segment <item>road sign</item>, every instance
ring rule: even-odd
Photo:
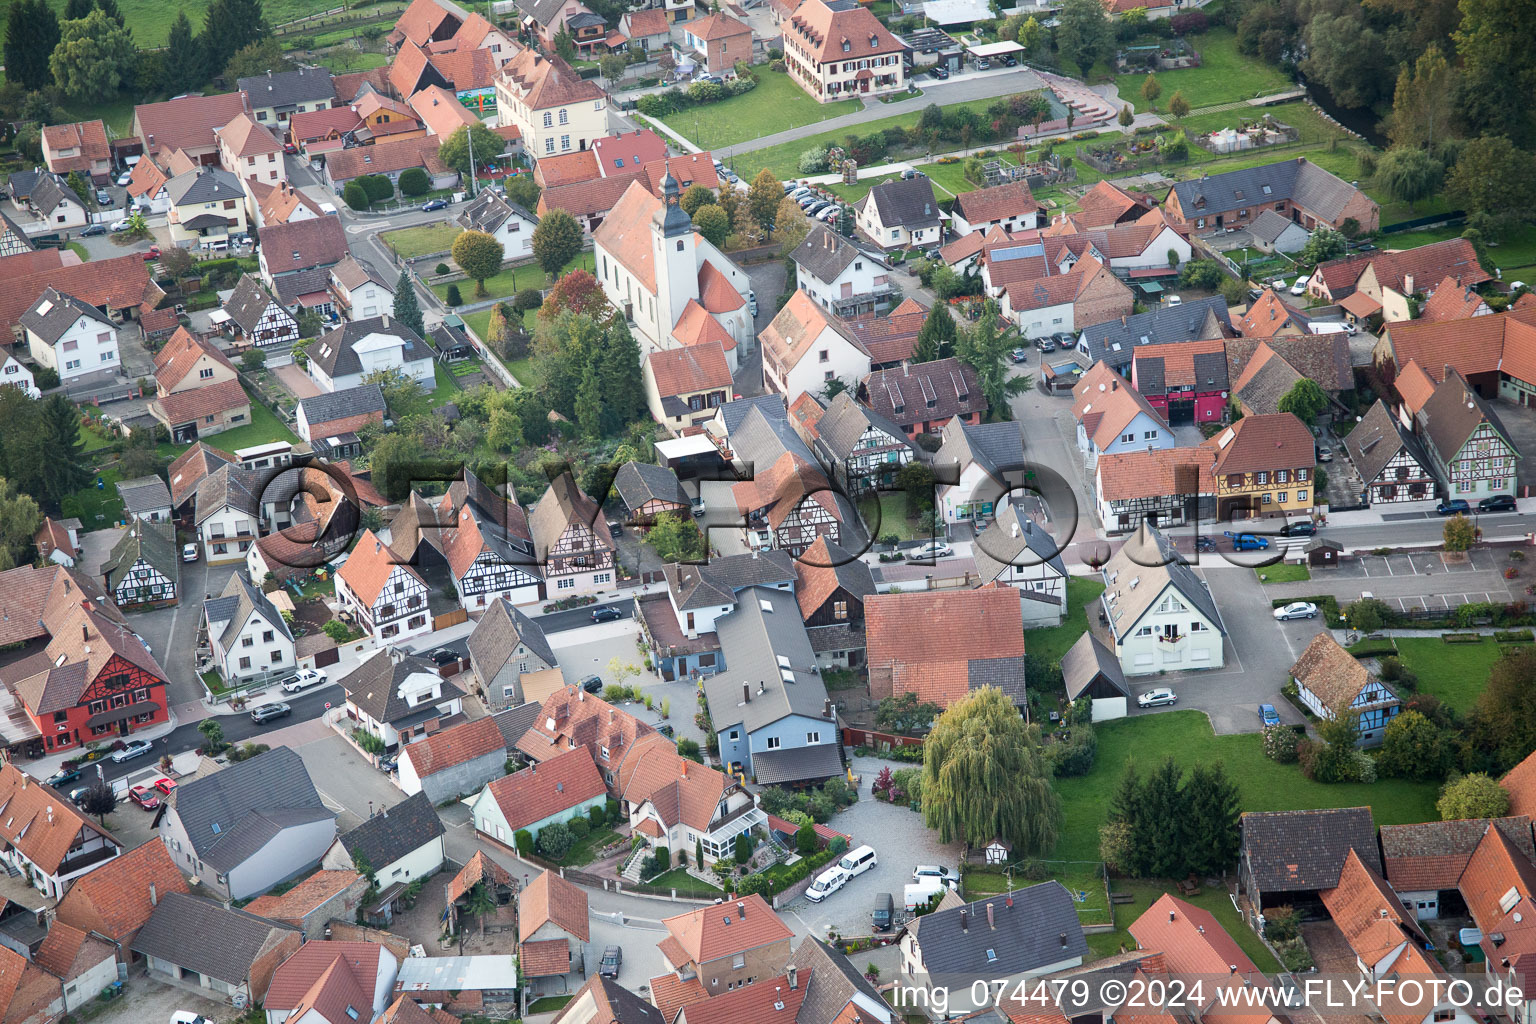
[[[324,705],[325,710],[330,710],[332,706],[328,700]]]

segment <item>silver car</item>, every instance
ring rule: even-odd
[[[1141,694],[1137,699],[1138,707],[1145,708],[1175,704],[1177,699],[1176,693],[1168,687],[1160,687]]]

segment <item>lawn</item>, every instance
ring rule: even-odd
[[[234,451],[243,448],[280,441],[297,443],[300,439],[268,408],[252,398],[251,405],[251,421],[248,425],[207,437],[207,442],[227,451]],[[178,446],[177,453],[185,451],[189,446]]]
[[[513,375],[521,385],[528,386],[536,376],[531,356],[515,360],[500,360]],[[484,309],[473,313],[462,314],[462,318],[475,335],[483,340],[487,337],[491,310]]]
[[[1097,578],[1069,576],[1067,582],[1067,617],[1060,626],[1025,630],[1026,651],[1054,662],[1059,660],[1088,628],[1088,622],[1084,607],[1088,602],[1098,596],[1104,589],[1102,582]]]
[[[90,254],[83,243],[76,241],[70,241],[65,244],[69,250],[77,255],[82,263],[90,260]]]
[[[1460,713],[1469,712],[1485,685],[1492,665],[1502,654],[1502,647],[1487,636],[1481,643],[1446,643],[1437,636],[1432,637],[1398,638],[1396,642],[1400,658],[1405,668],[1418,676],[1420,691],[1437,697]]]
[[[1306,565],[1279,563],[1255,569],[1256,574],[1261,582],[1268,583],[1280,583],[1306,581],[1310,580],[1310,572]]]
[[[82,523],[82,530],[87,531],[111,527],[124,518],[124,506],[115,486],[120,478],[120,473],[116,466],[103,471],[85,487],[62,500],[62,516],[67,517],[78,517]]]
[[[983,187],[967,180],[964,176],[964,160],[951,163],[933,163],[918,165],[917,169],[925,173],[940,192],[938,198],[943,199],[943,191],[956,196]],[[1017,165],[1018,160],[1013,154],[1005,151],[997,151],[990,159],[1000,159],[1005,163]]]
[[[670,128],[706,150],[718,150],[728,146],[857,111],[862,107],[856,98],[823,104],[813,99],[787,75],[760,67],[754,71],[759,85],[749,92],[710,104],[695,106],[660,119]]]
[[[413,259],[430,253],[447,251],[462,229],[452,222],[439,222],[382,233],[380,239],[404,259]]]
[[[1073,895],[1080,923],[1087,925],[1112,923],[1112,916],[1102,875],[1098,867],[1085,864],[1061,865],[1048,861],[1041,864],[1050,879],[1056,880]],[[966,898],[971,901],[998,895],[1033,884],[1039,879],[1018,874],[1012,875],[997,870],[969,870],[963,874],[963,887]]]
[[[81,104],[77,105],[65,102],[59,108],[64,117],[74,120],[87,120],[100,119],[120,136],[127,136],[131,128],[133,107],[137,101],[132,95],[126,93],[101,103]],[[119,6],[127,16],[130,5],[135,7],[134,0],[128,0]],[[135,41],[143,45],[137,31],[138,25],[130,22],[135,29]]]
[[[383,53],[354,51],[339,47],[317,54],[315,60],[334,74],[343,74],[370,70],[390,64],[391,58]]]
[[[905,493],[887,491],[868,495],[859,502],[860,514],[873,536],[882,541],[893,534],[903,542],[928,536],[918,532],[918,524],[907,516],[907,498]]]
[[[1259,937],[1244,922],[1223,887],[1202,887],[1199,895],[1191,897],[1179,896],[1172,882],[1141,879],[1112,879],[1111,888],[1117,894],[1129,893],[1134,896],[1134,902],[1116,905],[1114,909],[1117,932],[1086,936],[1094,957],[1108,956],[1118,952],[1123,944],[1127,948],[1135,948],[1137,944],[1126,929],[1165,893],[1171,893],[1183,900],[1210,913],[1261,971],[1271,974],[1280,970],[1280,966]]]
[[[1061,835],[1053,856],[1064,859],[1087,860],[1098,858],[1099,829],[1107,820],[1110,801],[1128,763],[1133,762],[1146,772],[1168,755],[1185,768],[1222,761],[1239,791],[1240,808],[1246,811],[1271,811],[1370,805],[1377,825],[1409,823],[1437,820],[1435,784],[1385,780],[1370,784],[1326,785],[1305,780],[1296,765],[1282,765],[1263,756],[1259,734],[1216,736],[1203,712],[1177,711],[1129,718],[1095,725],[1098,747],[1093,770],[1086,776],[1055,781],[1065,813]]]
[[[188,0],[184,3],[168,4],[160,0],[121,0],[119,7],[126,23],[133,29],[135,43],[142,47],[157,47],[165,44],[171,24],[179,12],[185,11],[191,20],[194,31],[201,31],[210,0]],[[264,0],[262,8],[267,23],[273,26],[331,9],[333,5],[327,0]],[[4,20],[10,6],[0,6],[0,34],[3,34]],[[54,6],[62,19],[64,4],[55,2]],[[93,117],[102,116],[99,110]]]
[[[688,873],[685,867],[677,867],[644,884],[648,887],[657,891],[676,889],[679,896],[702,898],[710,898],[720,895],[721,889],[703,882]]]
[[[573,999],[575,995],[544,996],[533,1001],[527,1010],[531,1014],[551,1013],[561,1010]]]
[[[516,267],[507,267],[485,281],[487,296],[476,299],[474,281],[456,282],[464,303],[469,304],[496,299],[510,299],[518,290],[532,288],[543,289],[548,283],[546,275],[536,264],[526,264]],[[594,270],[594,256],[592,250],[584,250],[561,270],[558,277],[577,269]],[[448,284],[435,284],[430,287],[438,297],[446,302]]]
[[[616,842],[621,838],[619,834],[609,829],[601,829],[592,832],[573,843],[566,855],[559,863],[567,867],[577,867],[591,863],[596,857],[598,850],[607,845]]]
[[[1196,109],[1290,90],[1295,86],[1280,69],[1238,52],[1234,32],[1224,28],[1214,28],[1194,38],[1194,44],[1202,59],[1201,67],[1159,72],[1156,77],[1163,91],[1157,100],[1164,111],[1174,91],[1182,91],[1191,108]],[[1140,97],[1145,74],[1116,75],[1115,80],[1120,98],[1134,104],[1138,112],[1148,109],[1148,104]]]
[[[434,362],[435,376],[435,387],[429,394],[431,406],[436,408],[448,403],[456,401],[461,390],[460,386],[451,373],[440,363]]]
[[[82,426],[79,430],[79,436],[84,444],[83,451],[88,452],[95,451],[109,446],[114,443],[114,439]]]
[[[1511,280],[1509,270],[1536,265],[1536,225],[1526,225],[1513,229],[1499,244],[1489,244],[1488,254],[1496,264],[1505,271],[1505,280]],[[1460,236],[1465,227],[1457,225],[1437,229],[1397,233],[1382,236],[1379,242],[1383,248],[1402,249],[1412,248]],[[1429,208],[1421,203],[1419,215],[1425,215]]]

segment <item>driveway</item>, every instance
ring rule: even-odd
[[[195,670],[196,637],[204,599],[220,594],[237,566],[243,570],[243,562],[212,566],[205,561],[181,564],[180,590],[181,598],[177,606],[127,614],[129,625],[149,643],[157,659],[168,673],[170,703],[174,709],[178,705],[201,701],[203,694],[202,684]]]
[[[867,844],[874,847],[879,863],[818,904],[801,898],[789,904],[782,913],[797,918],[809,933],[823,938],[831,927],[843,935],[869,935],[872,911],[877,893],[891,893],[900,913],[905,885],[910,884],[913,870],[918,864],[938,864],[958,869],[962,843],[942,844],[936,833],[924,827],[920,813],[873,799],[872,782],[881,768],[889,765],[894,770],[921,766],[869,757],[852,759],[854,771],[861,776],[859,801],[831,818],[830,826],[852,837],[853,845]]]
[[[327,807],[338,815],[338,832],[345,832],[358,825],[377,809],[393,806],[404,800],[405,796],[386,775],[370,765],[343,739],[327,728],[327,737],[296,747]],[[272,734],[271,739],[277,739],[277,734]]]
[[[293,393],[298,400],[315,397],[322,393],[322,389],[296,364],[290,363],[284,366],[274,367],[270,371],[286,389]]]
[[[1495,403],[1496,413],[1517,450],[1523,452],[1536,451],[1536,409],[1501,400]],[[1519,461],[1518,480],[1523,487],[1536,482],[1536,467],[1526,465],[1530,460],[1523,459]]]
[[[243,1016],[244,1012],[224,1003],[217,1002],[184,988],[149,979],[141,963],[130,971],[123,996],[108,1004],[93,1003],[87,1008],[94,1024],[142,1024],[147,1021],[169,1020],[177,1011],[190,1011],[215,1024],[230,1024]]]
[[[606,685],[617,682],[609,666],[616,657],[622,665],[635,667],[640,671],[624,681],[625,685],[640,686],[644,693],[652,697],[653,709],[648,711],[642,703],[629,703],[622,706],[646,724],[658,726],[664,722],[674,727],[677,738],[691,738],[703,744],[705,737],[694,721],[697,705],[697,687],[686,679],[669,683],[644,668],[645,655],[638,647],[639,626],[631,617],[623,620],[564,631],[551,636],[552,647],[565,680],[573,684],[591,673],[600,676]],[[671,718],[663,719],[660,710],[663,700],[670,701]]]

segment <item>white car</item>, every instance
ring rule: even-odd
[[[748,304],[750,315],[755,318],[758,314],[758,303],[755,291],[749,289],[748,298]]]
[[[837,866],[833,866],[822,872],[805,892],[806,898],[814,903],[819,902],[842,887],[851,877],[849,873]]]
[[[127,218],[125,218],[109,225],[109,230],[113,233],[120,233],[127,230],[129,226]]]
[[[1137,699],[1138,707],[1145,708],[1176,704],[1177,697],[1174,691],[1166,687],[1160,687],[1141,694]]]
[[[957,874],[945,866],[935,865],[918,865],[914,869],[912,877],[913,884],[920,884],[930,881],[935,881],[946,884],[953,884],[957,879]]]
[[[949,544],[939,541],[930,541],[917,548],[911,557],[918,559],[935,559],[953,556],[953,549]]]
[[[1294,296],[1300,296],[1306,293],[1308,278],[1305,276],[1299,276],[1290,288],[1290,294]]]
[[[182,562],[193,563],[198,561],[199,555],[198,547],[196,543],[188,543],[184,545],[182,553]]]
[[[285,692],[296,692],[310,686],[324,684],[327,680],[327,673],[323,670],[305,668],[300,670],[293,678],[283,683],[282,687]]]
[[[211,1020],[200,1015],[192,1011],[176,1011],[171,1018],[170,1024],[214,1024]]]
[[[124,172],[117,177],[115,183],[120,187],[126,186],[130,183],[132,175],[132,171],[130,170]]]
[[[1182,300],[1180,295],[1169,295],[1166,299],[1167,305],[1171,307],[1181,305]]]
[[[1276,620],[1283,621],[1302,618],[1313,619],[1318,615],[1318,608],[1314,603],[1304,602],[1294,602],[1274,609],[1273,615]]]

